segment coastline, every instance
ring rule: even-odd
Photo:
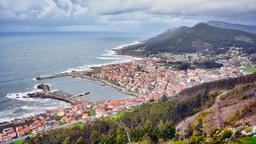
[[[132,55],[118,54],[117,50],[119,50],[127,46],[130,46],[135,44],[139,41],[136,41],[129,44],[125,44],[114,48],[111,48],[105,49],[105,53],[104,53],[99,57],[96,58],[101,59],[111,59],[114,61],[110,62],[102,63],[86,65],[81,65],[76,67],[70,68],[69,68],[66,70],[56,73],[57,74],[67,73],[74,72],[78,72],[83,71],[90,70],[90,68],[95,67],[99,67],[112,64],[115,64],[129,62],[138,60],[142,60],[143,58],[144,57],[139,57],[135,55]],[[33,78],[34,80],[37,78]]]
[[[72,104],[68,108],[45,111],[42,115],[42,122],[47,117],[53,116],[46,123],[54,120],[53,128],[58,128],[64,123],[71,123],[81,119],[84,122],[90,122],[102,117],[114,115],[126,109],[130,109],[141,104],[160,99],[164,96],[170,96],[176,92],[180,95],[180,90],[186,91],[191,85],[200,83],[205,81],[201,79],[199,75],[211,75],[210,80],[215,80],[218,78],[224,78],[228,75],[233,76],[233,72],[241,71],[237,68],[232,68],[228,69],[226,74],[224,69],[222,77],[218,77],[221,72],[220,68],[217,75],[216,70],[204,70],[200,69],[194,70],[188,70],[186,73],[182,71],[176,71],[172,69],[168,69],[157,62],[158,59],[145,58],[140,61],[131,60],[124,62],[120,61],[116,63],[108,64],[99,64],[96,66],[85,67],[88,69],[81,69],[47,75],[43,75],[36,78],[38,80],[59,78],[60,77],[66,77],[86,79],[99,82],[105,85],[110,86],[134,97],[124,98],[116,100],[105,100],[92,102],[88,103],[87,99],[80,99],[77,97],[77,102]],[[34,123],[39,116],[34,115],[33,121]],[[194,79],[192,73],[195,77],[199,76],[198,80],[190,81]],[[151,90],[150,87],[151,85],[155,91]],[[38,124],[38,129],[41,129],[40,124]],[[12,120],[13,124],[18,120]],[[47,126],[42,129],[47,130]],[[61,113],[62,117],[58,117]],[[26,120],[30,118],[22,118]],[[32,128],[31,132],[35,132]],[[221,83],[224,80],[220,79]],[[232,72],[228,73],[230,69]],[[191,94],[189,91],[187,95]],[[238,76],[241,73],[237,73]],[[153,80],[156,83],[152,83]],[[134,91],[134,93],[129,91]]]
[[[126,59],[122,60],[118,60],[118,58],[116,58],[116,60],[112,62],[99,64],[95,64],[89,65],[79,66],[76,68],[69,68],[69,69],[58,73],[45,75],[38,76],[32,79],[38,81],[38,80],[51,79],[61,77],[76,77],[84,79],[86,79],[99,82],[105,85],[107,85],[120,91],[123,93],[133,96],[138,97],[140,96],[140,94],[127,91],[128,90],[120,86],[114,84],[106,80],[94,78],[88,75],[93,68],[96,67],[101,67],[107,65],[115,64],[119,64],[134,61],[141,60],[144,58],[130,55],[126,55],[118,54],[117,51],[125,47],[135,45],[142,43],[142,41],[134,41],[134,42],[122,45],[114,48],[106,49],[107,53],[101,55],[104,56],[110,57],[110,59],[114,59],[112,58],[116,56],[125,57],[129,57]],[[82,73],[84,74],[79,74]]]
[[[37,80],[52,79],[62,77],[72,77],[72,78],[76,77],[84,79],[93,80],[91,81],[96,81],[109,86],[119,90],[120,91],[126,94],[127,94],[137,97],[139,96],[139,94],[127,91],[126,89],[120,86],[114,84],[106,80],[94,78],[90,76],[89,75],[90,71],[89,70],[85,70],[83,71],[75,71],[63,73],[58,73],[50,75],[45,75],[36,77],[36,81]],[[92,66],[91,69],[93,68]],[[120,63],[122,63],[121,61]],[[103,64],[102,66],[104,66]],[[101,67],[100,65],[99,67]]]
[[[109,62],[98,64],[83,65],[71,68],[69,68],[66,70],[50,75],[41,75],[44,77],[49,77],[45,79],[50,79],[54,78],[67,76],[73,78],[71,77],[76,77],[68,74],[71,73],[76,72],[80,72],[90,70],[91,67],[98,67],[106,65],[113,64],[128,62],[136,60],[141,60],[141,58],[125,55],[118,55],[115,51],[115,49],[119,49],[131,44],[135,43],[133,42],[131,43],[122,45],[112,48],[105,49],[101,56],[106,57],[113,60],[112,62]],[[24,90],[24,92],[12,92],[7,94],[6,96],[9,100],[10,99],[21,101],[32,101],[30,102],[37,101],[52,101],[52,98],[40,99],[23,96],[27,94],[28,93],[32,93],[37,91],[36,87],[39,83],[32,88],[28,90]],[[124,88],[113,84],[107,81],[99,79],[91,78],[93,77],[86,76],[86,78],[77,76],[79,77],[78,78],[86,79],[98,82],[111,87],[125,94],[127,94],[133,97],[138,97],[138,94],[126,91]],[[53,107],[52,105],[46,106],[48,108],[41,108],[43,109],[36,111],[38,112],[31,112],[22,114],[18,116],[17,117],[13,116],[6,118],[3,119],[2,122],[9,122],[15,119],[16,118],[29,117],[27,116],[38,114],[45,113],[46,110],[59,108],[59,107],[64,104],[58,104],[57,107]],[[28,110],[32,108],[27,109],[25,104],[21,110]],[[57,103],[58,101],[61,103],[65,103],[67,102],[62,102],[58,100],[53,100]],[[34,78],[31,79],[34,81],[38,81],[35,76]],[[67,103],[64,107],[69,107],[71,106]],[[17,98],[17,93],[19,96],[19,98]]]
[[[32,93],[37,91],[36,86],[40,84],[40,81],[38,84],[38,82],[35,77],[31,80],[37,83],[30,88],[29,88],[19,91],[10,92],[5,95],[6,99],[16,100],[19,102],[22,107],[17,109],[16,111],[24,111],[16,116],[14,115],[16,115],[13,111],[9,111],[14,114],[6,116],[8,115],[3,113],[3,117],[1,118],[1,122],[9,122],[17,118],[22,118],[37,114],[45,113],[46,110],[54,109],[64,107],[62,108],[70,107],[70,104],[58,100],[48,99],[50,98],[43,99],[31,98],[26,96],[24,97],[28,93]],[[109,58],[109,60],[108,59],[103,63],[94,64],[86,65],[82,65],[64,70],[57,73],[55,74],[59,74],[61,78],[63,75],[63,73],[74,72],[74,71],[79,72],[83,71],[88,70],[92,67],[98,66],[102,66],[110,64],[114,64],[118,63],[127,62],[135,60],[139,60],[142,58],[133,57],[129,56],[117,55],[114,50],[115,49],[122,47],[126,45],[122,45],[120,46],[106,49],[102,52],[100,56]],[[133,97],[134,95],[135,97],[138,95],[126,91],[121,87],[116,86],[106,81],[102,80],[95,79],[88,77],[86,79],[98,82],[101,82],[97,85],[101,85],[100,83],[104,84],[118,90],[119,91],[125,94],[127,94]],[[37,106],[24,104],[24,106],[21,104],[25,102],[32,103],[36,102],[40,104],[40,107],[41,107],[42,104],[42,108],[36,108],[36,107]],[[47,82],[45,83],[52,86],[51,82]],[[61,90],[61,87],[56,89]],[[98,59],[102,59],[97,57],[96,57]],[[113,61],[111,62],[107,62],[109,61]],[[46,75],[44,76],[48,76],[50,75]],[[18,99],[17,95],[19,95]],[[31,109],[36,109],[36,112],[35,110]],[[51,104],[48,103],[50,102]]]

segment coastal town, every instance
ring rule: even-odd
[[[19,139],[23,139],[28,136],[32,136],[50,129],[72,126],[75,123],[88,123],[102,117],[107,117],[116,115],[122,111],[131,109],[134,107],[150,101],[158,100],[165,96],[168,97],[176,95],[182,90],[206,82],[245,75],[250,72],[245,71],[243,65],[237,66],[236,64],[239,59],[241,64],[250,64],[252,65],[246,56],[243,57],[239,52],[239,48],[233,49],[225,55],[220,55],[216,61],[222,63],[223,67],[210,69],[198,68],[179,70],[162,63],[162,58],[158,57],[151,57],[133,61],[121,63],[104,65],[100,67],[91,67],[90,71],[75,71],[63,74],[59,74],[55,77],[68,76],[84,78],[100,81],[108,85],[110,85],[128,94],[133,94],[133,97],[117,100],[112,100],[90,101],[83,97],[77,96],[72,97],[73,102],[70,107],[47,110],[44,113],[32,115],[24,118],[17,118],[9,122],[0,125],[0,143],[9,142]],[[191,61],[205,58],[201,55],[195,54],[193,55],[186,55],[180,56],[170,55],[166,56],[169,60],[173,59],[177,61],[179,58],[186,59],[188,56]],[[42,91],[46,93],[49,92],[49,89]],[[231,57],[228,60],[227,57]]]

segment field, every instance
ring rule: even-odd
[[[256,144],[256,137],[246,137],[244,138],[240,138],[239,141],[240,143],[245,144]]]
[[[20,139],[14,142],[9,143],[11,144],[22,144],[22,140]]]
[[[256,67],[250,66],[251,65],[246,65],[244,69],[246,71],[252,73],[256,72]]]

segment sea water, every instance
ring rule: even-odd
[[[40,113],[47,109],[70,106],[67,103],[55,100],[35,98],[23,98],[28,93],[37,91],[36,85],[43,83],[49,84],[51,88],[61,90],[73,94],[89,91],[91,93],[84,98],[91,100],[97,100],[120,99],[130,96],[108,86],[103,86],[99,82],[78,78],[64,77],[40,81],[36,81],[35,77],[40,75],[51,74],[65,71],[80,70],[85,69],[92,65],[98,65],[110,63],[119,62],[135,59],[137,59],[129,56],[119,56],[114,54],[110,49],[124,44],[129,43],[142,38],[124,34],[112,33],[76,33],[67,32],[69,33],[4,33],[0,34],[0,122],[7,121],[16,117],[23,117],[35,113]]]

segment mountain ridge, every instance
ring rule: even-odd
[[[208,24],[212,26],[223,28],[230,29],[234,29],[243,31],[256,34],[256,26],[248,25],[239,24],[227,23],[229,22],[216,21],[212,20],[214,21],[209,21],[205,23]]]
[[[231,47],[242,47],[245,52],[250,53],[255,53],[256,41],[256,35],[252,33],[245,32],[240,30],[226,29],[212,26],[205,23],[199,23],[194,26],[189,28],[190,27],[182,27],[178,28],[174,31],[167,31],[136,45],[132,45],[124,47],[116,52],[120,54],[136,55],[136,53],[140,55],[148,56],[152,54],[155,54],[163,52],[182,53],[193,53],[200,52],[204,53],[205,52],[209,53],[216,54],[223,50],[223,49],[227,50]]]

